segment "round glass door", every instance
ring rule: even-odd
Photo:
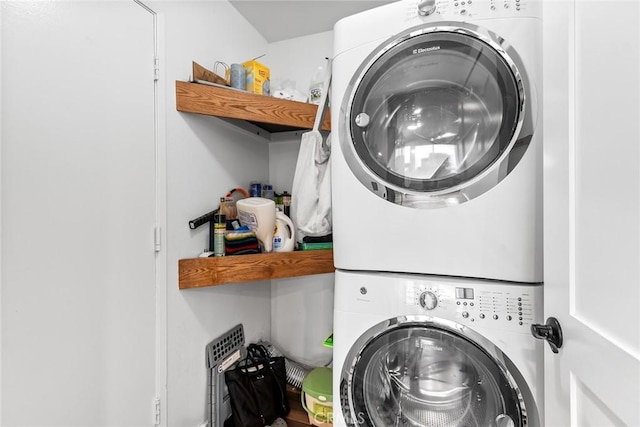
[[[526,425],[526,412],[521,394],[508,372],[503,369],[495,359],[475,342],[450,329],[418,324],[409,324],[396,326],[377,336],[355,354],[350,354],[344,369],[341,385],[341,398],[343,413],[348,425],[385,427],[394,426],[466,427],[485,427],[490,426],[513,427]]]
[[[501,47],[486,35],[464,28],[440,27],[409,32],[390,43],[365,63],[353,81],[344,108],[344,129],[341,140],[347,161],[362,183],[373,191],[391,201],[400,203],[425,197],[450,196],[456,192],[462,192],[507,158],[519,135],[522,126],[524,103],[523,81],[516,65]],[[472,198],[491,187],[484,183],[484,190],[466,191],[461,201]],[[398,202],[396,195],[408,195]],[[378,186],[384,187],[389,191],[379,192]],[[490,178],[494,184],[501,179]]]

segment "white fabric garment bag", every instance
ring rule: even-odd
[[[331,143],[331,133],[324,142],[323,136],[319,129],[323,121],[326,110],[331,79],[331,61],[329,58],[320,105],[319,104],[313,129],[302,135],[292,188],[291,218],[296,228],[298,242],[306,236],[318,237],[327,235],[332,232],[331,204],[331,174],[330,165]]]

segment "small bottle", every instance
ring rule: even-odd
[[[237,219],[237,209],[236,204],[233,198],[229,197],[228,197],[226,198],[225,199],[225,208],[226,212],[220,212],[225,214],[228,223],[232,220]]]
[[[228,208],[226,202],[226,198],[224,197],[220,197],[219,212],[220,215],[230,216],[228,214]]]
[[[290,215],[291,195],[286,191],[284,191],[282,196],[283,202],[283,208],[284,214],[290,217]]]
[[[276,210],[279,211],[284,212],[283,197],[281,194],[274,193],[274,201],[276,205]]]
[[[224,238],[226,229],[226,216],[222,214],[214,214],[214,256],[218,257],[221,256],[225,256],[225,242]]]
[[[260,182],[258,181],[252,181],[250,184],[250,197],[262,197],[262,187]]]
[[[270,184],[264,184],[262,187],[262,197],[268,199],[274,199],[274,193],[273,186]]]
[[[321,101],[324,88],[324,80],[326,72],[325,69],[325,65],[318,67],[314,76],[310,83],[308,101],[309,103],[319,105]]]

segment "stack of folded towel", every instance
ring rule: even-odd
[[[253,231],[241,230],[235,230],[231,231],[227,231],[225,235],[225,249],[226,255],[232,255],[251,254],[260,253],[260,249],[258,239]]]

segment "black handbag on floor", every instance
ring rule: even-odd
[[[276,418],[285,416],[290,409],[286,391],[286,371],[284,357],[271,357],[264,346],[255,344],[250,344],[247,349],[247,356],[239,362],[234,369],[227,370],[224,375],[229,394],[232,412],[233,424],[237,427],[261,427],[271,424]]]

